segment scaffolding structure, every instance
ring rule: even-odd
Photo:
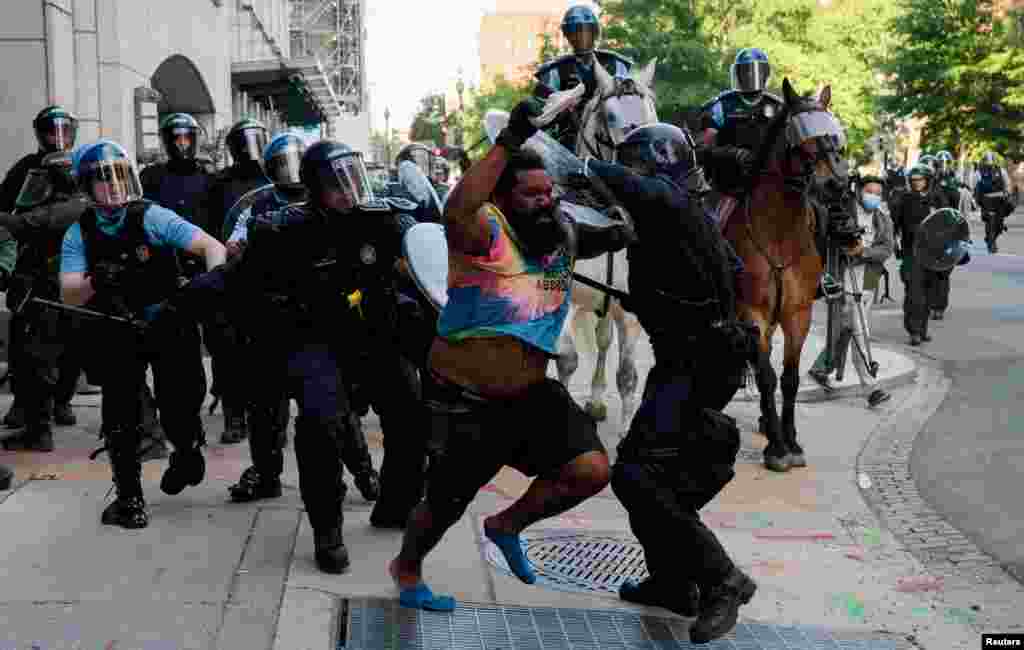
[[[364,51],[365,32],[364,28],[365,0],[290,0],[290,44],[292,57],[313,57],[323,69],[327,81],[343,112],[352,115],[357,115],[366,109]]]

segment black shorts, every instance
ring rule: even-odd
[[[424,383],[424,400],[431,415],[432,437],[440,442],[442,452],[429,469],[427,500],[434,504],[454,501],[468,501],[505,466],[510,466],[530,477],[555,478],[564,466],[582,454],[595,451],[607,453],[598,436],[596,422],[579,407],[562,384],[550,378],[530,389],[521,397],[507,400],[486,399],[431,374],[431,380]]]

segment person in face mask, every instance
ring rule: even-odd
[[[873,176],[864,176],[859,179],[857,213],[858,226],[863,230],[862,239],[870,244],[851,257],[843,283],[845,291],[843,317],[840,327],[844,333],[840,340],[842,345],[852,346],[853,363],[870,408],[890,400],[891,394],[877,387],[877,382],[870,371],[867,353],[871,327],[871,312],[884,270],[884,263],[894,252],[893,222],[882,209],[883,179]],[[828,392],[834,391],[828,370],[830,366],[828,349],[824,348],[809,371],[810,376]],[[847,359],[848,353],[841,356]]]
[[[80,334],[87,375],[103,386],[101,430],[110,459],[117,498],[102,513],[101,523],[137,529],[149,525],[142,488],[138,446],[141,435],[141,398],[148,365],[152,367],[161,423],[175,449],[159,486],[166,494],[179,494],[187,485],[198,485],[206,474],[201,446],[206,442],[200,412],[206,389],[197,322],[184,317],[169,303],[179,295],[178,251],[200,257],[208,270],[225,262],[225,248],[214,238],[166,208],[142,200],[142,189],[136,169],[125,150],[115,142],[102,140],[75,152],[73,168],[80,186],[93,203],[67,231],[62,242],[59,278],[62,302],[121,318],[120,322],[97,318],[83,322]],[[126,319],[140,326],[124,324]]]

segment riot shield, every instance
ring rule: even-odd
[[[970,241],[969,225],[960,212],[951,208],[943,208],[934,211],[922,221],[917,230],[914,240],[914,259],[925,268],[937,272],[950,271],[963,257],[967,249],[960,243]]]
[[[398,166],[398,180],[420,205],[436,208],[438,215],[443,214],[443,205],[433,186],[417,164],[408,160],[403,160]]]
[[[42,168],[36,168],[29,171],[15,200],[15,208],[17,212],[23,212],[44,204],[54,194],[49,170]]]
[[[418,223],[407,230],[403,238],[403,253],[413,280],[417,287],[438,312],[447,304],[448,275],[448,248],[444,229],[440,224],[428,223]]]
[[[253,204],[260,199],[268,196],[274,191],[274,184],[268,184],[250,191],[239,198],[225,216],[222,232],[222,236],[224,241],[228,240],[232,234],[241,214],[252,207]]]

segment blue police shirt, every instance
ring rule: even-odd
[[[149,244],[155,248],[166,247],[185,250],[190,246],[197,234],[201,232],[200,228],[190,223],[172,211],[152,203],[146,211],[143,218],[143,225]],[[85,245],[79,223],[75,223],[66,232],[62,244],[60,273],[83,273],[89,270]],[[127,209],[121,208],[108,217],[97,209],[97,226],[107,235],[114,235],[123,228]],[[150,318],[156,313],[147,311],[146,317]]]

